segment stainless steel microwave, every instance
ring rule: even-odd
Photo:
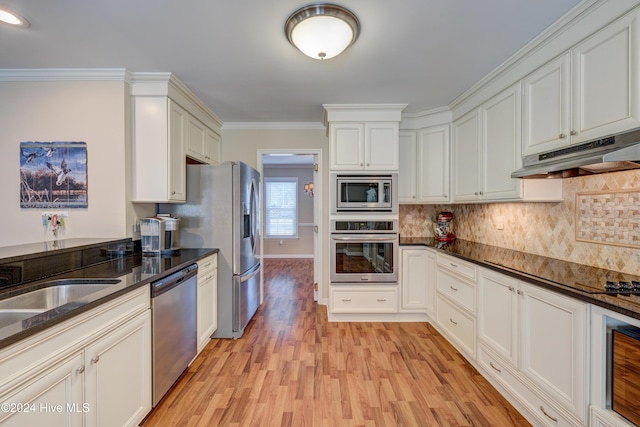
[[[397,213],[397,193],[396,189],[397,181],[397,173],[390,173],[388,174],[332,174],[332,182],[335,186],[335,193],[333,207],[334,213],[343,212],[380,212]]]

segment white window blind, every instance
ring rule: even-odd
[[[297,237],[298,222],[297,205],[298,197],[297,192],[298,182],[297,178],[269,178],[264,179],[265,237],[278,238],[293,238]]]

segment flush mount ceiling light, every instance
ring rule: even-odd
[[[337,5],[328,3],[315,3],[299,9],[288,18],[285,25],[285,32],[290,43],[306,55],[315,59],[327,59],[337,56],[357,40],[360,30],[360,25],[356,16],[349,10]]]
[[[22,28],[26,28],[30,26],[30,22],[20,15],[14,12],[0,6],[0,22],[8,24],[12,26]]]

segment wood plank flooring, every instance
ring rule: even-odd
[[[212,340],[192,365],[143,423],[143,427],[162,426],[483,426],[528,426],[526,420],[428,323],[341,323],[327,321],[326,307],[313,303],[313,260],[269,259],[264,262],[266,299],[239,340]]]

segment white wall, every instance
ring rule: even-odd
[[[53,240],[53,234],[41,226],[41,209],[21,209],[19,205],[19,143],[25,141],[82,141],[87,143],[88,209],[63,209],[70,213],[58,238],[98,237],[113,238],[130,237],[135,216],[146,216],[154,213],[154,206],[135,206],[130,203],[130,106],[128,85],[124,78],[120,81],[0,81],[0,127],[2,134],[0,145],[0,177],[3,184],[0,190],[2,201],[0,246],[7,246]]]

